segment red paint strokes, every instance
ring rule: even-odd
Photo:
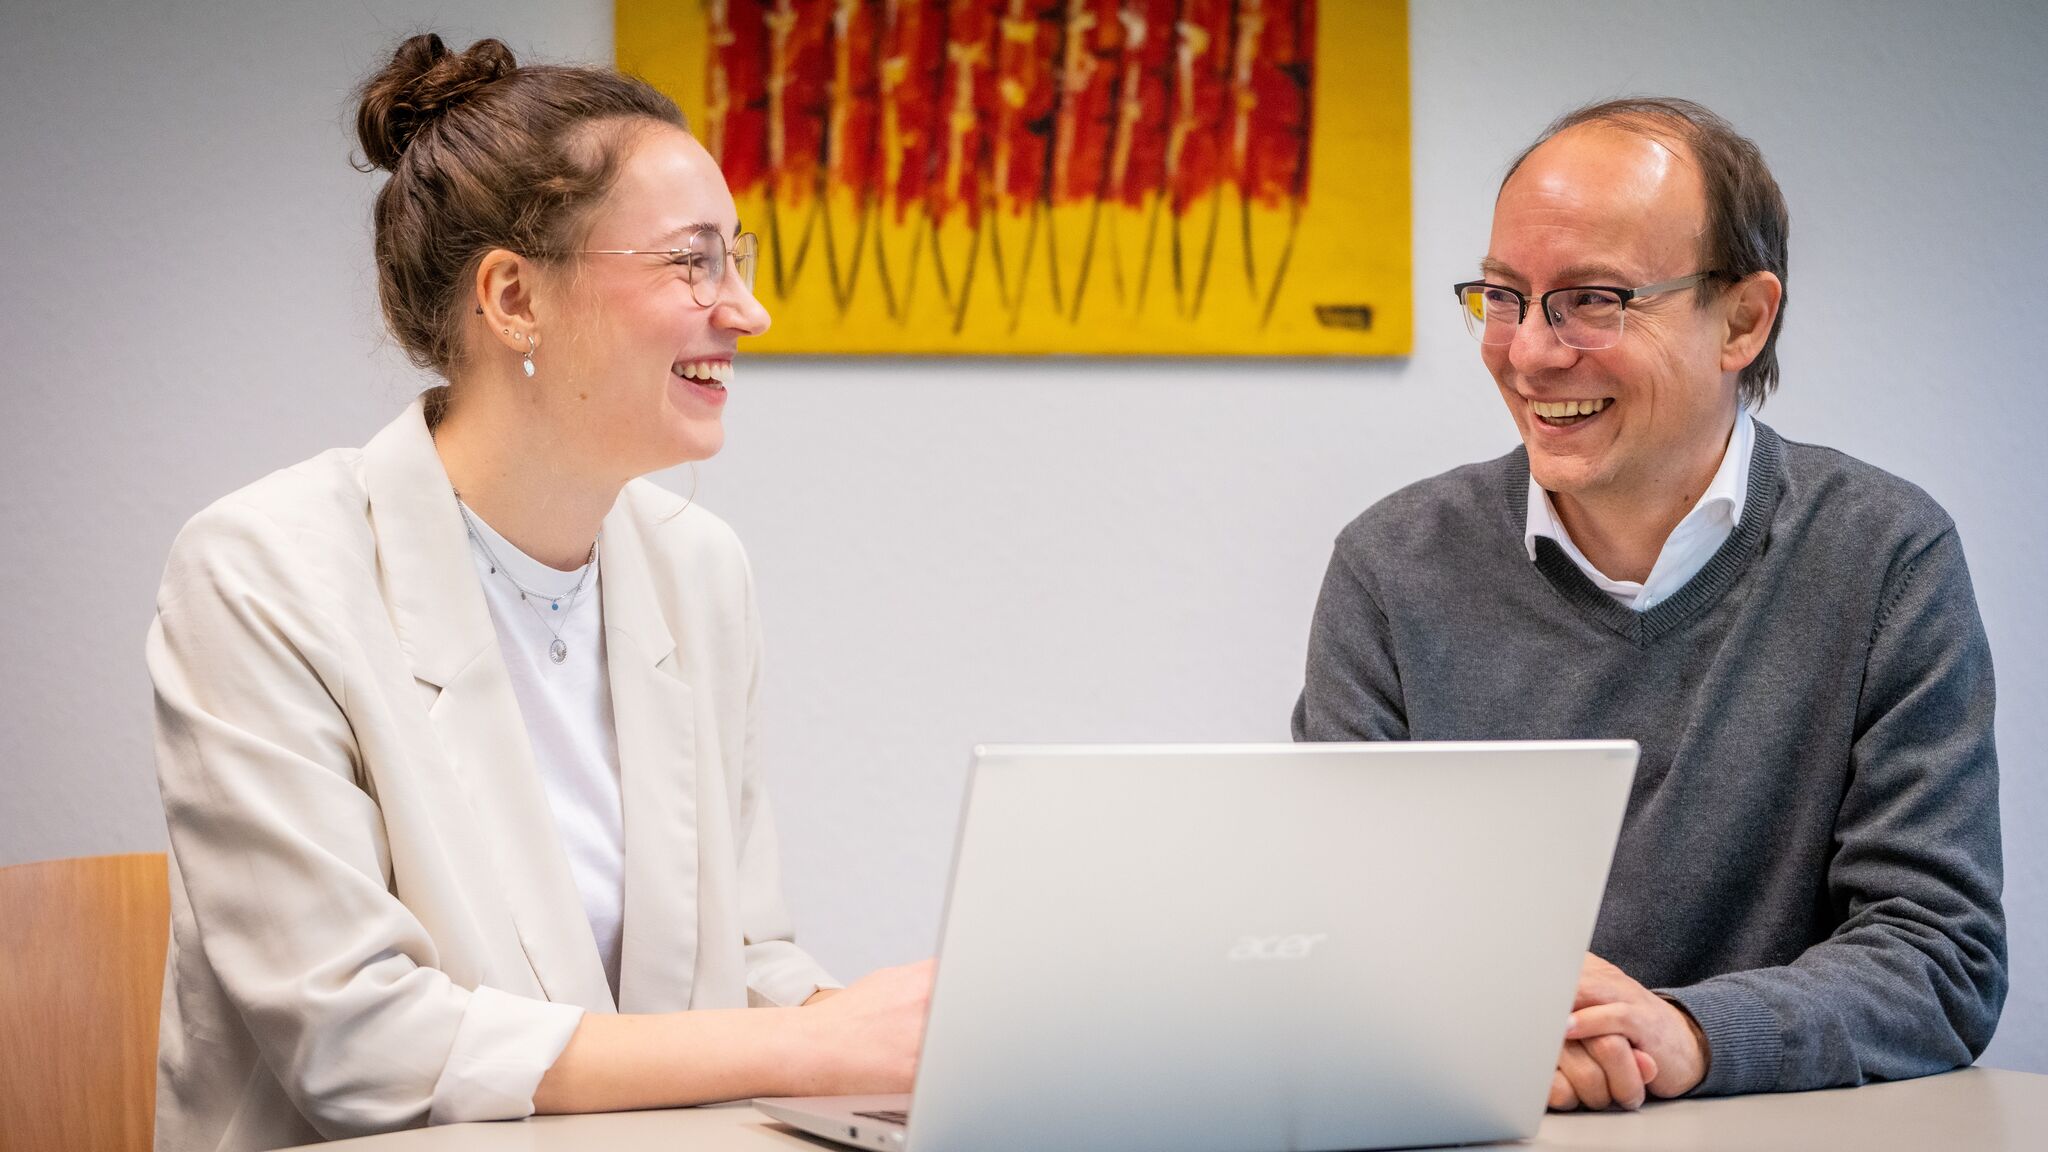
[[[879,188],[879,140],[880,98],[878,5],[862,0],[831,0],[829,48],[831,75],[827,105],[825,139],[826,180],[832,188],[854,191],[864,201]]]
[[[1267,207],[1303,198],[1307,190],[1316,18],[1315,0],[707,0],[706,141],[736,193],[752,192],[771,176],[779,199],[798,204],[822,185],[878,195],[899,224],[918,208],[938,219],[992,202],[1014,212],[1035,201],[1069,205],[1102,199],[1135,207],[1163,192],[1177,213],[1228,183]]]
[[[829,192],[847,193],[897,227],[961,221],[978,230],[988,210],[1014,216],[1053,206],[1112,204],[1139,210],[1161,201],[1174,219],[1184,218],[1228,188],[1267,210],[1305,206],[1314,121],[1316,0],[706,0],[705,138],[736,194],[770,192],[776,227],[794,231],[788,274],[800,276],[814,209]]]
[[[1146,0],[1117,4],[1117,47],[1116,108],[1105,193],[1108,200],[1136,208],[1142,206],[1150,195],[1163,191],[1169,110],[1174,81],[1176,0]]]
[[[1061,0],[1003,0],[998,23],[995,83],[992,92],[993,129],[988,174],[990,191],[997,206],[1014,216],[1044,199],[1058,76],[1056,71],[1063,46]]]
[[[767,32],[767,155],[773,191],[780,203],[797,204],[818,188],[831,95],[830,86],[832,56],[829,45],[831,0],[776,0],[772,3],[753,5]]]
[[[924,0],[888,0],[878,6],[879,69],[879,169],[870,175],[878,181],[891,218],[899,225],[924,204],[933,180],[937,148],[945,128],[939,98],[944,79],[946,32],[945,14],[940,5]]]
[[[1070,0],[1062,6],[1059,48],[1055,72],[1056,98],[1052,129],[1049,199],[1056,204],[1093,201],[1105,192],[1116,121],[1121,34],[1116,0]]]
[[[1312,102],[1316,11],[1312,4],[1257,3],[1240,0],[1240,45],[1246,32],[1255,32],[1252,50],[1245,55],[1245,92],[1251,104],[1245,109],[1246,143],[1242,157],[1233,167],[1233,179],[1244,196],[1270,208],[1305,201],[1308,185],[1309,146],[1312,139]],[[1256,30],[1243,26],[1256,17]]]
[[[743,1],[711,0],[707,5],[707,62],[703,140],[735,193],[753,192],[765,180],[770,170],[767,154],[767,27],[761,19],[760,5]]]
[[[1163,179],[1172,211],[1178,216],[1217,187],[1226,159],[1224,133],[1232,47],[1231,4],[1226,0],[1183,0],[1174,29],[1174,60],[1168,112],[1168,134]]]
[[[943,221],[956,210],[964,210],[971,224],[979,221],[983,173],[988,149],[994,90],[992,75],[996,64],[997,0],[947,0],[938,110],[941,128],[935,141],[934,174],[926,195],[927,215],[934,221]]]

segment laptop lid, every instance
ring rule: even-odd
[[[1377,1148],[1523,1138],[1537,1129],[1638,756],[1633,741],[1587,742],[1308,744],[1257,746],[993,747],[976,748],[941,938],[940,961],[909,1123],[908,1152],[1104,1147],[1209,1152]]]

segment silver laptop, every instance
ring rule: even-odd
[[[905,1152],[1056,1152],[1079,1149],[1265,1152],[1408,1147],[1524,1138],[1537,1130],[1639,754],[1633,741],[1589,742],[1314,744],[1262,746],[994,747],[976,748],[946,910],[921,1059],[912,1095],[755,1100],[765,1114],[829,1141]]]

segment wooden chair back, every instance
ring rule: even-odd
[[[0,1152],[65,1152],[72,1149],[114,1152],[149,1152],[153,1132],[158,1015],[169,926],[169,903],[165,855],[154,853],[54,860],[0,868]]]

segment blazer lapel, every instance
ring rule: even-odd
[[[503,660],[451,487],[425,423],[424,396],[366,446],[363,462],[386,599],[402,649],[432,699],[428,711],[439,743],[468,801],[528,962],[547,999],[596,1011],[614,1011],[611,992],[533,759],[531,745]]]
[[[689,1008],[699,946],[697,825],[694,694],[679,672],[680,656],[655,588],[641,526],[633,519],[631,499],[621,499],[605,522],[601,574],[608,666],[621,775],[626,863],[619,1009],[628,1012],[674,1011]]]

